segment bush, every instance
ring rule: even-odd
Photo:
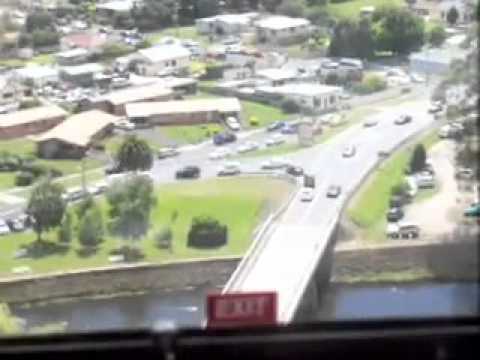
[[[70,243],[72,239],[72,216],[70,212],[66,212],[57,233],[57,238],[58,242],[65,244]]]
[[[249,120],[249,124],[254,127],[259,126],[259,121],[257,117],[252,116]]]
[[[93,198],[91,195],[87,195],[86,197],[81,200],[75,208],[76,216],[80,219],[91,209],[95,207],[95,203]]]
[[[35,30],[32,34],[32,41],[33,47],[37,48],[38,47],[44,47],[49,46],[56,45],[59,43],[60,39],[59,35],[57,32],[50,30]]]
[[[154,238],[157,245],[160,249],[172,249],[172,241],[173,235],[172,231],[170,227],[166,227],[168,228],[161,229],[157,234],[156,233]]]
[[[219,224],[219,221],[210,217],[194,217],[188,235],[188,247],[205,248],[219,247],[227,244],[228,234],[227,226]]]
[[[125,246],[119,247],[121,248],[116,249],[111,252],[112,255],[121,255],[123,256],[125,261],[128,262],[133,262],[138,261],[144,258],[145,257],[141,250],[135,247]]]
[[[32,184],[34,182],[35,178],[34,174],[30,172],[26,171],[22,171],[18,173],[15,178],[15,185],[18,186],[28,186]]]
[[[356,93],[361,95],[374,93],[386,89],[387,85],[386,80],[381,77],[377,75],[368,75],[363,78],[361,83],[353,85],[352,90]]]
[[[103,223],[102,218],[100,211],[96,208],[90,208],[87,212],[83,217],[80,222],[78,232],[78,238],[80,243],[85,247],[96,247],[102,240],[104,233]]]
[[[282,110],[286,113],[288,114],[297,113],[300,111],[300,107],[294,100],[290,99],[286,99],[282,101],[281,106]]]

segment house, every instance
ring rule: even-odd
[[[41,158],[82,158],[85,153],[94,142],[102,139],[112,131],[114,124],[119,118],[98,110],[92,110],[74,115],[50,130],[34,138],[37,145],[37,152]]]
[[[30,84],[34,87],[41,87],[47,84],[52,83],[59,83],[59,73],[58,69],[48,66],[28,66],[23,68],[15,70],[15,75],[17,79],[21,82],[25,84]]]
[[[136,57],[137,61],[137,71],[139,75],[151,75],[155,76],[160,75],[173,75],[188,71],[190,63],[190,51],[184,47],[179,45],[159,45],[150,48],[139,50]]]
[[[92,101],[89,107],[101,110],[105,112],[120,116],[125,115],[125,108],[126,104],[137,102],[160,101],[165,101],[173,98],[173,91],[170,89],[165,87],[161,84],[155,83],[156,84],[129,88],[112,92],[101,96]]]
[[[57,63],[62,66],[69,66],[76,65],[87,62],[90,54],[89,51],[83,48],[77,48],[65,51],[57,53],[56,56]]]
[[[107,41],[107,36],[104,34],[93,33],[87,32],[79,32],[77,33],[73,33],[63,37],[61,40],[61,48],[66,50],[73,48],[82,48],[87,50],[91,52],[99,52],[103,46]]]
[[[198,19],[195,21],[197,32],[201,34],[232,35],[237,35],[250,30],[255,20],[259,18],[260,14],[255,12],[248,12],[250,13],[232,14],[226,14],[205,18]]]
[[[309,20],[302,18],[295,18],[284,16],[272,16],[258,21],[254,24],[257,40],[262,43],[281,45],[284,45],[302,41],[306,39],[311,34],[311,24]]]
[[[7,139],[18,138],[40,133],[50,129],[64,121],[67,115],[67,112],[58,106],[44,106],[23,110],[7,114],[0,114],[0,139],[4,140]]]
[[[136,6],[141,5],[141,0],[115,0],[102,3],[96,4],[96,13],[97,19],[102,21],[109,22],[113,22],[116,17],[124,15],[129,16],[132,9]]]
[[[256,77],[260,79],[265,80],[266,85],[271,86],[277,86],[284,85],[287,83],[294,82],[298,78],[298,74],[293,70],[273,68],[258,70],[256,72]]]
[[[263,86],[255,88],[255,95],[264,97],[266,99],[276,99],[280,98],[293,100],[301,108],[321,113],[327,111],[336,109],[340,102],[340,95],[342,91],[342,87],[324,85],[313,83],[298,83],[296,84],[290,84],[279,86]]]
[[[135,123],[145,125],[188,125],[210,123],[218,123],[223,121],[228,117],[232,116],[238,119],[241,117],[241,104],[237,98],[214,98],[212,99],[201,99],[178,101],[156,102],[137,103],[127,104],[126,109],[127,116],[129,120]]]
[[[456,8],[458,12],[458,18],[457,23],[468,23],[475,20],[475,8],[474,1],[470,0],[444,0],[439,3],[440,16],[443,21],[447,22],[447,15],[451,8]]]
[[[78,86],[82,86],[87,87],[93,85],[95,76],[101,74],[104,70],[103,66],[97,63],[89,63],[80,65],[68,66],[62,67],[60,71],[60,78],[66,82],[70,82]]]

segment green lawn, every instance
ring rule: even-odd
[[[253,231],[260,221],[283,202],[292,186],[283,181],[261,178],[232,178],[201,181],[189,181],[179,184],[163,185],[157,189],[157,204],[153,212],[151,222],[152,226],[146,238],[137,243],[146,256],[145,261],[159,263],[167,261],[198,258],[206,258],[215,256],[242,255],[250,244]],[[28,266],[36,273],[76,269],[107,265],[110,251],[123,244],[122,240],[108,236],[94,255],[83,257],[78,254],[79,245],[75,239],[70,247],[47,256],[39,258],[14,259],[13,255],[21,246],[32,243],[35,237],[33,233],[25,233],[5,236],[0,240],[0,276],[11,276],[11,269],[20,266]],[[187,247],[187,234],[192,218],[200,215],[212,216],[228,226],[229,238],[227,246],[215,249],[196,249]],[[171,227],[173,232],[173,253],[158,249],[153,239],[155,232],[171,223],[172,213],[178,211],[178,217]],[[56,240],[53,232],[43,236],[50,241]],[[102,200],[101,207],[105,217],[108,205]]]
[[[385,214],[388,209],[389,204],[390,192],[393,186],[402,182],[405,176],[404,171],[408,164],[414,146],[409,146],[396,153],[373,172],[370,178],[362,187],[359,191],[357,196],[347,210],[347,214],[352,221],[362,229],[367,230],[366,237],[373,234],[378,234],[378,231],[384,232],[384,226],[379,226],[379,223],[384,220]],[[439,139],[436,135],[436,131],[433,131],[422,138],[419,142],[424,144],[427,149],[431,147]]]
[[[359,17],[361,8],[368,6],[374,6],[376,9],[384,5],[394,5],[401,6],[405,4],[405,0],[351,0],[337,3],[330,2],[327,6],[327,11],[333,16],[339,18],[349,18],[353,19]]]
[[[207,36],[201,35],[197,33],[195,26],[186,26],[182,27],[175,28],[175,27],[168,28],[153,34],[149,35],[147,39],[153,44],[158,43],[164,36],[175,37],[181,39],[190,39],[199,42],[203,46],[208,46],[209,42]]]
[[[245,119],[248,123],[252,118],[256,118],[259,124],[258,127],[264,127],[270,124],[275,121],[282,120],[286,120],[293,115],[284,113],[280,108],[258,102],[242,100],[241,102]]]
[[[15,174],[11,172],[1,172],[0,175],[0,190],[8,189],[14,187],[15,183]]]
[[[166,136],[170,139],[180,144],[196,144],[207,140],[212,137],[216,133],[222,132],[222,127],[217,124],[206,124],[204,125],[176,126],[169,126],[157,128],[157,130],[162,132]]]

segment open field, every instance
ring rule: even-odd
[[[157,203],[152,213],[150,230],[145,238],[136,243],[145,255],[145,261],[158,263],[164,261],[231,255],[242,255],[250,244],[253,231],[262,219],[281,204],[289,193],[290,185],[282,180],[259,178],[233,178],[202,181],[188,181],[180,184],[164,185],[156,188]],[[97,252],[90,256],[82,256],[79,252],[80,246],[76,237],[69,247],[61,247],[56,241],[54,231],[44,235],[53,250],[51,254],[33,258],[14,259],[14,255],[17,250],[32,243],[36,235],[31,232],[2,236],[0,243],[0,276],[10,276],[12,268],[20,266],[29,266],[34,273],[77,269],[108,265],[110,252],[125,243],[120,239],[107,235]],[[187,234],[193,217],[201,215],[212,216],[228,226],[229,236],[228,244],[224,247],[206,250],[187,247]],[[166,226],[170,226],[173,233],[173,252],[159,249],[154,241],[154,234]],[[105,223],[109,205],[102,199],[100,203]],[[177,218],[172,224],[172,215],[175,211],[179,214]]]

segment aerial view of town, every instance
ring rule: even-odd
[[[477,311],[479,196],[478,77],[477,0],[0,0],[0,335],[82,331],[160,326],[166,323],[178,327],[201,327],[205,320],[205,300],[208,294],[274,292],[278,303],[276,319],[281,324],[335,319],[470,315]]]

